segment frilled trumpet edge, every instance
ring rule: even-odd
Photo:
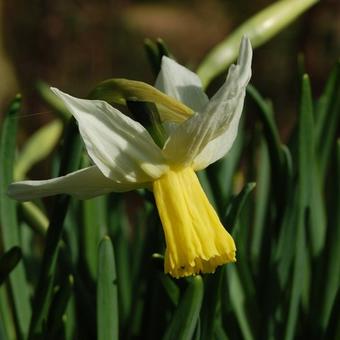
[[[176,278],[202,273],[213,273],[217,266],[227,263],[236,261],[236,249],[234,241],[230,234],[227,232],[221,223],[214,209],[209,202],[204,192],[194,171],[190,166],[183,168],[173,168],[153,183],[153,191],[165,234],[166,245],[165,260],[165,272]]]

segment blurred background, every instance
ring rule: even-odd
[[[57,1],[37,0],[2,0],[1,4],[0,53],[0,109],[2,113],[9,100],[19,91],[23,93],[25,103],[21,125],[24,127],[22,134],[28,134],[50,119],[48,110],[38,98],[35,92],[35,82],[40,79],[73,95],[83,97],[100,81],[113,77],[121,77],[140,80],[153,83],[154,79],[145,55],[143,45],[145,38],[163,38],[178,61],[195,70],[199,63],[211,48],[226,37],[236,27],[254,14],[274,1],[266,0],[251,1],[247,0],[174,1],[100,0],[95,1],[83,0],[61,0]],[[266,96],[273,98],[278,120],[284,137],[295,116],[298,81],[296,77],[298,67],[297,56],[300,52],[304,55],[306,70],[311,76],[314,94],[318,95],[328,73],[340,54],[340,2],[336,0],[322,0],[294,23],[254,53],[254,69],[252,83]],[[222,79],[215,81],[217,86]]]

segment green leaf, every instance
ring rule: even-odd
[[[5,281],[10,273],[16,266],[21,259],[22,257],[22,253],[20,248],[16,246],[14,246],[0,257],[0,285]]]
[[[199,315],[202,304],[204,288],[202,279],[199,275],[195,277],[191,278],[189,283],[183,296],[173,316],[169,326],[164,336],[163,340],[183,340],[190,339],[194,336],[195,329],[199,319]]]
[[[73,295],[72,295],[69,301],[64,318],[65,332],[65,340],[73,340],[75,337],[75,331],[77,322],[76,317],[76,312],[75,299]]]
[[[282,193],[284,196],[284,201],[287,206],[287,201],[289,198],[291,194],[293,187],[294,179],[293,166],[293,162],[292,155],[290,150],[286,145],[282,144],[281,147],[283,161],[282,165],[283,183]]]
[[[309,205],[313,180],[311,169],[315,161],[314,125],[313,116],[313,105],[310,84],[309,77],[305,74],[302,79],[301,98],[298,127],[298,139],[299,143],[298,150],[298,178],[300,185],[300,203],[303,208]]]
[[[162,39],[157,39],[156,42],[155,42],[150,39],[145,39],[144,44],[145,51],[152,69],[154,75],[157,76],[161,68],[161,65],[162,57],[165,56],[172,58],[173,58],[168,48],[165,43]]]
[[[304,282],[306,269],[305,265],[306,257],[306,239],[305,230],[307,226],[307,216],[301,215],[298,223],[296,232],[295,253],[293,272],[293,276],[292,285],[289,302],[289,307],[287,311],[287,319],[284,340],[291,340],[295,339],[297,334],[296,330],[299,314],[299,310]]]
[[[275,178],[272,178],[273,182],[271,183],[276,191],[278,186],[280,191],[275,194],[280,197],[282,196],[282,188],[280,184],[284,181],[285,174],[283,172],[283,152],[279,134],[278,129],[274,120],[274,113],[271,104],[263,98],[253,85],[248,85],[247,92],[258,107],[259,109],[259,117],[263,125],[264,131],[264,135],[266,139],[268,147],[269,154],[272,171],[275,175]]]
[[[7,187],[12,182],[13,176],[13,167],[16,145],[17,116],[21,106],[21,97],[17,96],[12,102],[6,114],[2,127],[0,151],[0,204],[2,235],[2,240],[5,251],[14,246],[20,246],[20,233],[17,219],[16,202],[7,197]],[[20,262],[13,271],[10,276],[10,283],[14,304],[14,314],[18,324],[18,337],[26,336],[28,328],[30,315],[31,315],[29,287],[26,278],[25,270],[22,262]]]
[[[336,159],[337,163],[336,170],[336,175],[332,200],[332,218],[329,222],[327,233],[327,237],[324,256],[325,260],[324,266],[325,270],[322,280],[322,287],[317,297],[321,303],[321,307],[318,308],[318,317],[317,319],[320,324],[320,328],[326,332],[332,309],[334,305],[336,296],[340,286],[340,264],[339,266],[340,250],[339,244],[340,240],[340,212],[339,208],[340,200],[340,141],[338,141],[336,151]],[[323,297],[321,299],[319,294]]]
[[[289,280],[291,267],[292,267],[295,254],[295,247],[291,247],[296,243],[296,228],[298,221],[298,198],[295,192],[290,198],[285,209],[278,238],[277,244],[274,251],[275,254],[271,260],[275,263],[271,264],[276,268],[278,274],[279,288],[287,286],[287,281]]]
[[[48,316],[46,330],[47,334],[45,334],[46,338],[51,339],[57,339],[61,337],[63,333],[63,320],[69,300],[71,296],[74,284],[74,280],[72,275],[65,278],[63,283],[61,287],[56,287],[56,290],[54,294]]]
[[[325,336],[321,339],[339,339],[340,335],[340,326],[339,322],[340,314],[340,289],[338,289],[337,294],[334,300],[333,307],[329,322],[327,326]]]
[[[75,264],[83,259],[80,259],[82,250],[80,243],[80,235],[79,235],[82,231],[82,227],[79,220],[81,216],[79,211],[82,202],[76,199],[75,200],[71,200],[65,217],[64,224],[63,239],[61,243],[61,250],[63,250],[61,254],[64,256],[65,245],[64,240],[67,241],[67,249],[68,253],[67,260],[70,264],[71,263]],[[70,269],[66,272],[64,272],[64,275],[68,275],[71,271]]]
[[[298,169],[298,176],[301,190],[300,193],[301,206],[310,207],[311,219],[309,234],[311,238],[312,254],[314,257],[319,255],[322,249],[325,239],[325,214],[323,204],[323,199],[321,191],[321,184],[316,161],[315,138],[315,134],[312,96],[309,78],[306,74],[302,79],[302,86],[298,136],[299,140],[298,157],[299,166]]]
[[[64,220],[68,209],[70,198],[65,195],[56,196],[54,209],[50,221],[51,221],[47,232],[45,248],[43,256],[43,261],[41,266],[38,284],[35,291],[32,317],[30,325],[29,339],[34,339],[42,335],[44,331],[44,325],[46,322],[51,301],[53,284],[57,266],[56,267],[59,251],[59,247],[62,235]],[[63,152],[60,167],[59,176],[61,176],[78,169],[80,162],[83,146],[82,142],[79,136],[78,128],[74,119],[71,119],[65,133]]]
[[[155,42],[148,38],[144,40],[144,49],[150,65],[154,76],[157,76],[160,70],[161,66],[161,58],[158,47]]]
[[[306,279],[306,275],[308,267],[306,265],[308,257],[306,245],[306,230],[309,230],[311,236],[312,250],[315,255],[316,244],[319,240],[320,235],[319,230],[315,229],[313,225],[312,208],[311,201],[313,193],[313,184],[315,187],[313,171],[316,171],[315,166],[315,141],[312,100],[310,84],[308,76],[304,75],[302,78],[301,89],[301,97],[298,126],[298,155],[297,159],[298,163],[297,172],[297,199],[295,207],[296,211],[296,218],[295,243],[293,242],[295,254],[294,261],[291,295],[289,301],[289,307],[285,333],[285,340],[290,340],[296,338],[296,329],[303,290],[307,285],[307,290],[310,284]]]
[[[176,284],[172,278],[167,275],[164,275],[163,273],[159,275],[160,279],[161,282],[167,294],[174,306],[177,306],[179,302],[180,298],[180,292],[179,288]]]
[[[122,200],[116,195],[110,196],[115,199],[114,201],[109,203],[110,209],[109,223],[108,225],[110,234],[112,238],[115,251],[116,264],[119,298],[119,312],[120,324],[125,325],[129,317],[132,304],[132,271],[130,258],[131,254],[129,250],[128,229],[129,227]]]
[[[245,339],[253,339],[252,322],[250,315],[253,315],[253,319],[257,316],[256,311],[257,309],[254,302],[255,293],[255,289],[252,277],[250,271],[248,258],[246,248],[248,232],[246,228],[239,229],[239,219],[240,213],[246,202],[249,195],[255,187],[255,183],[247,183],[239,194],[231,199],[227,209],[224,225],[227,226],[232,226],[232,236],[234,237],[237,248],[237,254],[238,260],[237,265],[226,265],[226,280],[229,284],[230,303],[231,303],[242,334]]]
[[[216,207],[216,204],[215,193],[212,189],[211,182],[208,177],[208,174],[206,170],[204,170],[196,173],[196,174],[205,193],[208,198],[209,201],[212,206]]]
[[[340,114],[340,61],[338,61],[331,73],[329,77],[323,93],[318,101],[316,119],[316,144],[319,162],[321,180],[324,180],[327,173],[328,166],[331,160],[330,156],[333,150],[339,126]]]
[[[241,211],[246,201],[248,196],[255,187],[257,183],[247,183],[241,191],[237,196],[233,197],[227,208],[225,217],[223,220],[224,227],[225,226],[229,228],[233,228],[232,232],[233,237],[237,232],[237,224],[236,222]]]
[[[8,340],[15,339],[16,339],[15,323],[13,317],[9,299],[6,289],[5,285],[1,286],[0,287],[0,339]]]
[[[204,278],[204,289],[205,293],[204,296],[203,303],[200,315],[201,325],[201,339],[212,339],[215,330],[215,326],[216,320],[218,316],[218,311],[220,303],[221,295],[221,287],[223,279],[224,271],[225,267],[220,267],[222,268],[218,268],[214,275],[209,275]]]
[[[219,340],[229,340],[228,336],[226,334],[220,321],[218,319],[218,322],[216,323],[214,335],[214,339]]]
[[[41,128],[35,133],[26,141],[25,145],[21,151],[18,156],[15,164],[14,177],[15,180],[21,180],[25,179],[27,173],[33,165],[42,160],[51,153],[51,152],[55,147],[61,135],[63,126],[60,120],[55,120]]]
[[[229,65],[237,58],[240,42],[243,36],[247,36],[251,41],[253,48],[260,46],[269,40],[287,26],[311,6],[318,2],[318,0],[283,0],[277,1],[256,14],[241,25],[223,41],[213,48],[211,52],[207,55],[199,66],[197,72],[201,79],[205,88],[210,83],[212,79],[222,72],[226,70]]]
[[[250,321],[248,317],[246,309],[247,297],[245,292],[235,265],[231,264],[226,267],[227,279],[229,284],[229,288],[230,302],[232,307],[233,313],[235,313],[242,335],[242,338],[246,340],[253,340],[255,339],[251,329]]]
[[[97,272],[98,252],[98,245],[101,239],[104,235],[106,231],[105,229],[106,225],[106,201],[105,196],[102,196],[81,202],[83,207],[83,227],[81,231],[82,236],[83,250],[83,254],[91,278],[95,281],[96,276]]]
[[[174,59],[174,57],[171,52],[169,48],[163,39],[159,38],[156,39],[156,44],[158,48],[161,59],[164,56],[166,56],[170,58]]]
[[[255,205],[253,234],[251,240],[251,255],[252,263],[255,263],[257,268],[260,257],[262,250],[262,243],[265,236],[263,232],[267,232],[266,227],[267,222],[266,221],[269,206],[270,192],[270,167],[268,149],[262,137],[259,149],[258,158],[258,165],[256,181],[255,201],[256,203]]]
[[[99,245],[98,254],[98,269],[97,292],[97,334],[98,340],[110,340],[119,339],[118,320],[117,279],[116,274],[114,254],[112,243],[109,237],[104,237]]]

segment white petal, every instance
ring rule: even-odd
[[[235,118],[231,121],[229,129],[218,137],[210,141],[203,149],[195,158],[193,162],[192,166],[195,171],[201,170],[225,156],[231,148],[236,138],[240,119],[235,114]]]
[[[114,180],[136,182],[145,182],[160,177],[167,168],[161,151],[145,128],[140,124],[114,108],[104,101],[79,99],[66,94],[56,89],[52,89],[64,102],[79,124],[79,129],[89,155],[94,162],[105,176]]]
[[[81,199],[86,199],[111,192],[120,192],[132,190],[143,185],[135,183],[119,183],[105,177],[98,168],[97,166],[92,166],[74,172],[64,176],[47,180],[27,181],[23,181],[10,184],[8,191],[9,196],[17,200],[24,201],[60,194],[69,194]]]
[[[172,162],[190,165],[197,169],[202,169],[226,154],[232,145],[237,134],[237,130],[243,107],[246,88],[251,75],[251,67],[252,51],[250,43],[247,38],[243,38],[240,49],[240,53],[237,65],[232,65],[229,70],[227,78],[223,85],[210,101],[201,114],[197,113],[179,126],[177,128],[168,139],[163,150],[163,154]]]
[[[163,56],[162,60],[161,69],[156,80],[155,87],[170,96],[182,102],[193,110],[198,112],[202,110],[209,101],[207,95],[203,92],[201,81],[197,75],[168,57]]]

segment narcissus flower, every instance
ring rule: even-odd
[[[203,90],[198,76],[169,58],[163,56],[160,74],[157,78],[155,87],[163,92],[157,101],[159,91],[153,94],[166,135],[163,147],[159,147],[145,128],[104,101],[100,100],[88,100],[75,98],[56,89],[52,89],[63,101],[78,122],[81,136],[84,141],[87,151],[94,165],[58,178],[38,181],[24,181],[11,184],[9,188],[9,196],[19,200],[26,200],[63,193],[73,195],[81,199],[85,199],[111,192],[122,192],[144,187],[153,191],[165,235],[166,244],[165,263],[165,272],[175,277],[214,272],[217,266],[230,262],[234,262],[236,249],[233,239],[223,226],[201,187],[195,172],[204,168],[221,158],[229,151],[236,137],[247,85],[251,75],[252,48],[247,38],[243,38],[241,45],[237,65],[231,65],[225,82],[216,94],[209,100]]]

